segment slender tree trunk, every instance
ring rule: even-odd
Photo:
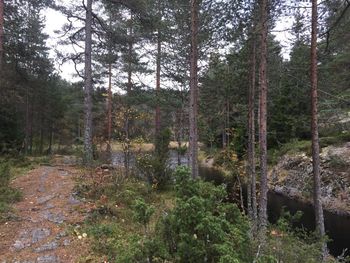
[[[156,139],[159,135],[160,131],[160,126],[161,122],[160,117],[160,85],[161,61],[161,35],[160,28],[158,28],[157,37],[157,49],[156,68],[156,100],[157,106],[156,104],[155,124],[155,131]]]
[[[174,126],[176,140],[178,145],[177,158],[177,163],[179,167],[181,164],[181,156],[180,152],[181,146],[181,138],[182,120],[181,122],[182,118],[181,115],[183,114],[181,113],[182,109],[178,109],[176,112],[176,116],[175,127]]]
[[[313,173],[314,189],[313,193],[316,225],[316,229],[321,238],[323,238],[325,234],[324,219],[322,204],[320,172],[319,141],[318,128],[317,89],[318,84],[317,67],[317,18],[318,14],[317,9],[317,0],[312,0],[312,24],[311,47],[311,106],[312,110],[311,117],[312,147]],[[325,256],[327,248],[325,243],[323,249],[323,257]]]
[[[44,121],[43,116],[41,116],[40,125],[40,138],[39,149],[39,153],[41,154],[43,153],[44,141],[44,127],[43,129]]]
[[[126,175],[127,177],[129,174],[129,167],[130,157],[129,146],[130,140],[129,142],[130,132],[130,121],[129,117],[130,111],[130,99],[132,88],[132,60],[133,38],[133,27],[132,22],[133,16],[130,10],[130,23],[129,32],[128,53],[128,73],[127,94],[126,110],[125,123],[125,139],[126,147],[124,153],[124,164]]]
[[[25,132],[24,149],[24,153],[27,154],[28,154],[29,145],[30,133],[30,120],[29,122],[30,114],[29,96],[29,87],[27,84],[26,89],[26,104],[25,121]]]
[[[30,108],[29,126],[29,154],[32,154],[33,152],[33,121],[34,111],[33,100]]]
[[[78,114],[77,125],[77,136],[80,142],[81,136],[81,126],[80,121],[80,117]]]
[[[2,70],[3,63],[4,57],[4,0],[0,0],[0,73]]]
[[[52,154],[52,150],[53,136],[53,126],[52,122],[50,126],[49,141],[48,154]]]
[[[91,63],[92,43],[92,0],[87,0],[86,10],[85,33],[86,34],[85,39],[85,78],[84,101],[85,118],[84,137],[84,163],[88,165],[92,162],[93,158],[92,132],[92,94],[93,90],[92,83],[92,67]]]
[[[267,224],[267,196],[268,190],[267,167],[267,87],[267,34],[268,30],[267,25],[267,0],[261,0],[260,3],[260,23],[261,27],[260,62],[259,76],[260,100],[259,106],[260,110],[259,133],[260,155],[260,168],[261,172],[260,181],[260,189],[259,212],[259,226],[262,231],[266,230]]]
[[[112,125],[112,65],[110,62],[109,67],[109,76],[108,95],[108,111],[107,116],[108,114],[107,127],[107,151],[110,156],[111,152],[111,143]]]
[[[227,144],[228,148],[230,145],[230,107],[229,102],[227,99],[226,106],[226,134],[225,132],[227,139],[226,138]]]
[[[256,222],[257,216],[256,186],[255,155],[255,106],[254,108],[255,102],[255,89],[256,77],[255,79],[256,73],[256,43],[254,38],[252,42],[251,74],[250,79],[251,79],[249,87],[248,108],[248,178],[249,176],[247,194],[248,192],[248,213],[251,218]]]
[[[190,110],[189,114],[190,120],[189,119],[190,127],[190,136],[189,140],[190,152],[190,158],[192,177],[197,179],[198,175],[198,132],[197,128],[198,106],[198,45],[197,41],[198,29],[198,0],[191,0],[191,45],[190,68]]]
[[[225,122],[224,122],[222,130],[222,148],[225,149],[227,144],[226,141],[226,127]]]

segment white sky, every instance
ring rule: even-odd
[[[63,25],[67,22],[66,18],[59,12],[49,9],[45,10],[46,24],[45,31],[50,37],[46,44],[50,47],[50,56],[52,59],[56,59],[56,54],[55,50],[65,51],[69,51],[71,47],[58,45],[58,41],[60,40],[60,36],[54,32],[61,29]],[[283,56],[287,60],[289,57],[290,47],[291,45],[292,37],[290,33],[287,29],[292,27],[293,22],[293,18],[289,17],[282,17],[277,21],[276,26],[273,30],[275,36],[277,40],[281,43]],[[81,80],[76,76],[74,66],[72,62],[67,62],[60,66],[58,62],[59,61],[55,60],[55,68],[64,79],[71,81]],[[148,76],[144,82],[153,83],[153,78],[148,78]],[[62,2],[68,3],[70,0],[63,0]]]
[[[51,9],[46,9],[44,14],[46,18],[46,20],[44,32],[50,36],[47,42],[47,44],[50,49],[50,58],[54,59],[55,63],[55,67],[58,72],[63,78],[67,80],[72,81],[78,80],[75,76],[74,78],[75,73],[74,64],[71,62],[67,62],[62,65],[60,63],[56,58],[56,54],[55,50],[64,51],[68,49],[69,47],[62,46],[58,45],[60,38],[60,34],[56,34],[55,31],[62,29],[62,27],[67,21],[65,17],[59,12]]]

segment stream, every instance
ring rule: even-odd
[[[279,194],[272,192],[268,192],[268,211],[269,221],[273,223],[277,221],[281,213],[282,208],[284,207],[293,214],[299,211],[303,212],[300,222],[295,224],[296,227],[303,227],[309,230],[314,230],[315,228],[314,210],[312,205],[297,201]],[[346,255],[350,255],[350,217],[348,216],[340,215],[324,210],[325,227],[327,235],[332,240],[327,244],[330,252],[333,256],[338,256],[342,254],[345,249],[347,248]]]
[[[282,210],[288,211],[293,214],[300,210],[303,214],[299,222],[295,223],[293,227],[302,227],[308,230],[313,231],[315,228],[313,206],[287,197],[273,192],[269,191],[268,196],[268,218],[271,223],[275,223],[280,216]],[[331,241],[327,243],[330,253],[334,256],[339,256],[346,250],[345,255],[350,255],[350,216],[338,215],[325,210],[324,213],[326,232]],[[209,167],[200,167],[199,170],[200,175],[204,180],[212,182],[217,185],[224,183],[225,181],[223,174],[219,170]],[[173,168],[177,167],[178,161],[176,151],[170,151],[169,165]],[[114,153],[112,160],[113,165],[123,165],[123,153]],[[189,161],[185,155],[180,158],[182,165],[186,165]],[[135,158],[131,158],[131,165],[135,163]]]
[[[281,215],[282,210],[289,211],[292,215],[299,211],[303,212],[301,219],[292,226],[313,231],[315,228],[314,210],[312,205],[296,200],[287,197],[269,190],[268,197],[268,217],[270,223],[276,223]],[[338,256],[343,254],[344,250],[346,250],[345,256],[346,255],[350,256],[350,217],[345,215],[340,215],[324,210],[325,226],[326,232],[330,240],[327,245],[330,252],[333,256]],[[211,181],[215,184],[221,184],[224,182],[224,178],[220,171],[213,168],[201,167],[200,170],[201,176],[206,180]]]

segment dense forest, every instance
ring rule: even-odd
[[[350,2],[346,0],[230,0],[88,0],[84,1],[24,0],[0,0],[0,237],[5,239],[0,244],[0,259],[4,262],[305,262],[348,262],[350,225]],[[47,175],[56,184],[72,184],[73,199],[68,201],[78,206],[74,211],[85,211],[84,219],[74,224],[65,223],[65,233],[73,239],[70,244],[47,249],[48,245],[31,249],[37,242],[25,243],[23,235],[32,229],[21,221],[20,208],[36,181],[35,173],[44,169],[37,183],[41,187]],[[275,214],[277,198],[283,198],[307,208],[293,209],[286,204]],[[37,198],[39,205],[50,202],[63,193],[54,191]],[[46,23],[51,19],[48,14],[55,14],[62,28],[51,32]],[[30,250],[35,252],[58,251],[56,256],[34,256],[25,253]],[[23,230],[19,236],[10,238],[12,231],[5,230],[8,224]],[[55,172],[75,175],[70,179],[55,178]],[[48,216],[43,218],[62,226],[63,220]],[[312,224],[305,223],[309,212]],[[17,251],[15,258],[9,251]],[[42,211],[36,207],[30,211]]]

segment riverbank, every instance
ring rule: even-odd
[[[340,215],[350,217],[350,142],[337,146],[328,146],[323,148],[320,156],[321,164],[321,189],[323,206],[326,211]],[[305,153],[295,153],[293,154],[286,154],[280,158],[276,165],[269,171],[269,186],[271,191],[305,203],[312,204],[313,181],[312,178],[312,158]]]

